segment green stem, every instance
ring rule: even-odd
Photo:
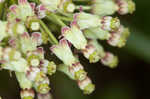
[[[47,34],[48,32],[48,34],[50,38],[51,43],[54,44],[58,44],[58,41],[55,37],[47,27],[43,21],[41,20],[39,20],[39,22],[42,27],[45,31]]]
[[[64,16],[71,17],[73,17],[73,14],[64,12],[60,10],[58,10],[58,13]]]
[[[52,13],[48,13],[47,16],[48,19],[57,24],[61,26],[62,27],[66,26],[66,24],[62,21],[61,20],[58,16]]]
[[[90,6],[85,6],[81,5],[83,6],[76,6],[77,11],[78,10],[82,7],[83,10],[91,10],[92,7]]]
[[[3,14],[4,2],[1,2],[0,5],[0,19],[1,19],[3,15],[1,14]]]
[[[73,2],[91,2],[91,0],[73,0]]]
[[[57,16],[58,18],[64,21],[69,21],[69,22],[73,21],[73,18],[61,16]]]

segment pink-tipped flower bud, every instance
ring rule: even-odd
[[[135,10],[135,3],[131,0],[116,0],[117,5],[119,6],[118,13],[122,15],[130,13],[131,15]]]
[[[84,94],[88,94],[92,93],[95,89],[95,85],[93,84],[92,83],[91,79],[87,77],[88,78],[86,78],[83,80],[82,81],[78,81],[78,86],[79,86],[82,91],[83,89]]]
[[[73,55],[68,43],[67,40],[63,39],[61,40],[60,40],[58,45],[53,45],[50,49],[55,55],[67,65],[69,65],[69,66],[73,64],[71,63],[74,63],[76,59],[75,58]]]
[[[31,89],[24,89],[26,90],[22,90],[20,94],[21,95],[21,99],[34,99],[35,95],[33,90]]]
[[[72,75],[72,77],[73,75],[75,79],[78,80],[82,80],[86,78],[87,77],[87,73],[85,71],[83,66],[78,62],[77,62],[73,64],[69,67],[69,70]]]
[[[102,26],[100,27],[104,30],[109,31],[113,31],[117,30],[120,26],[120,20],[118,18],[114,18],[110,16],[104,16],[101,20],[101,21]]]
[[[101,60],[102,64],[103,64],[111,68],[115,68],[118,64],[118,57],[113,55],[112,53],[108,52],[107,51],[105,55]]]
[[[128,38],[130,34],[129,29],[122,26],[119,26],[121,27],[117,30],[119,31],[113,32],[111,33],[111,37],[109,38],[108,43],[113,46],[119,47],[120,48],[124,46],[125,46],[126,42],[127,42],[127,38]]]

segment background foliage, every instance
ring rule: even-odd
[[[95,64],[89,64],[87,60],[81,56],[80,58],[85,62],[81,63],[84,65],[86,69],[89,73],[89,75],[93,80],[96,85],[96,89],[94,93],[89,96],[85,96],[76,85],[76,82],[72,81],[63,74],[59,72],[55,75],[50,78],[51,80],[52,92],[55,98],[53,99],[149,99],[150,97],[149,91],[150,87],[150,49],[150,15],[149,10],[150,4],[150,0],[136,0],[136,11],[133,15],[129,15],[121,17],[120,17],[125,25],[130,27],[131,33],[131,35],[126,46],[120,50],[121,49],[107,47],[107,49],[111,49],[118,55],[120,59],[120,63],[118,67],[118,68],[112,70],[108,68],[103,66],[99,63]],[[1,71],[0,74],[0,94],[3,98],[4,99],[19,99],[19,89],[17,81],[16,83],[16,79],[12,74],[11,78],[9,72],[5,71]]]

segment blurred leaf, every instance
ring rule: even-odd
[[[139,31],[133,27],[131,27],[131,35],[129,39],[125,48],[129,53],[133,54],[139,58],[142,59],[147,62],[150,63],[150,38],[149,38],[143,34],[141,33],[143,32]]]

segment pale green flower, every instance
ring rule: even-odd
[[[54,45],[51,47],[51,51],[61,60],[67,65],[69,65],[69,66],[73,64],[71,63],[74,63],[76,59],[75,58],[73,55],[71,50],[66,40],[64,39],[60,40],[60,41],[58,45]]]
[[[92,11],[93,14],[96,14],[102,16],[111,15],[115,13],[118,9],[118,7],[116,3],[114,2],[116,1],[110,0],[93,0]]]
[[[40,2],[44,5],[46,9],[53,12],[57,10],[59,5],[61,1],[62,0],[40,0]]]
[[[77,23],[79,26],[81,30],[94,27],[97,27],[101,25],[100,22],[100,18],[97,16],[89,13],[81,12],[80,13],[76,13],[74,16],[74,20],[78,22]]]
[[[6,21],[0,21],[0,41],[2,41],[6,36],[7,38],[8,34],[6,31],[8,22]]]
[[[84,33],[87,38],[94,39],[107,40],[110,38],[111,34],[107,31],[103,30],[99,27],[93,27],[95,28],[91,28],[84,30]]]
[[[26,60],[22,58],[20,58],[20,59],[12,61],[7,62],[3,64],[2,63],[2,68],[12,71],[21,72],[26,72],[28,69],[28,65]]]

